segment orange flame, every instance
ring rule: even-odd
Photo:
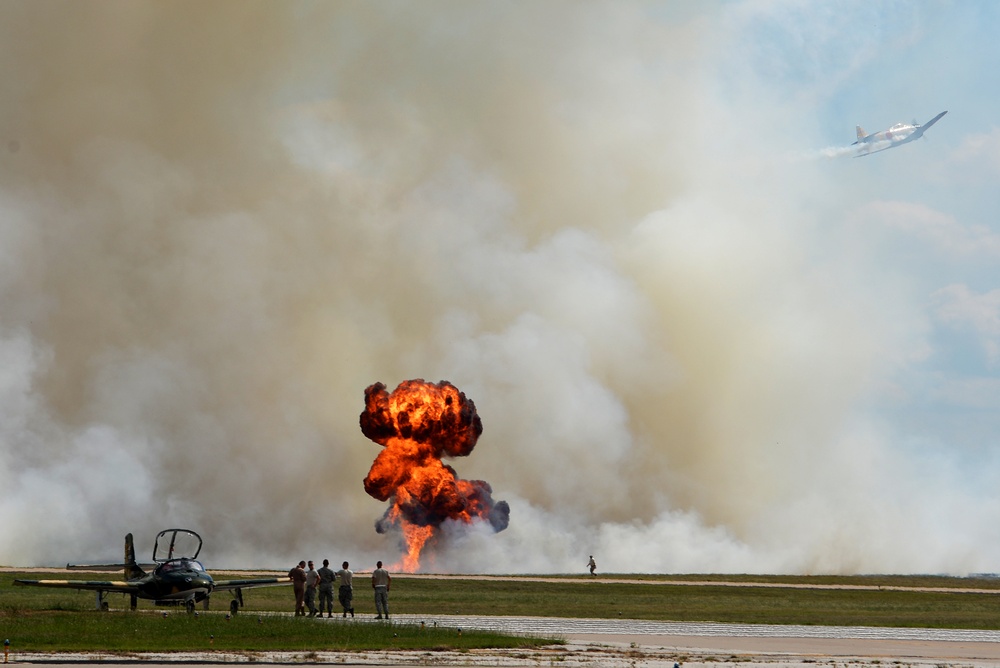
[[[454,469],[441,461],[442,456],[466,456],[472,451],[482,431],[482,424],[472,401],[446,380],[433,385],[417,379],[402,382],[390,395],[383,383],[376,383],[365,390],[365,410],[360,417],[361,429],[365,436],[385,447],[375,460],[364,482],[366,493],[377,499],[392,502],[385,514],[376,524],[376,530],[383,533],[394,527],[401,529],[406,548],[401,569],[411,573],[419,569],[421,550],[437,535],[440,524],[449,519],[463,522],[488,521],[497,532],[506,528],[509,520],[509,505],[504,501],[493,503],[491,486],[484,481],[459,479]]]

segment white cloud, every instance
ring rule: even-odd
[[[935,315],[941,323],[957,328],[969,330],[975,334],[993,366],[1000,364],[1000,288],[984,293],[976,294],[967,285],[953,284],[933,293]]]
[[[988,411],[996,415],[1000,410],[1000,378],[992,377],[948,377],[937,375],[931,379],[927,392],[934,404],[941,406],[953,406],[968,409]]]
[[[954,256],[967,256],[1000,257],[1000,235],[985,225],[964,225],[952,215],[935,209],[919,202],[892,200],[881,200],[868,203],[859,208],[856,215],[859,220],[873,222],[913,237],[931,245],[937,251]]]
[[[995,127],[988,132],[969,135],[951,152],[950,161],[971,168],[963,171],[963,175],[969,178],[993,179],[1000,175],[1000,128]]]

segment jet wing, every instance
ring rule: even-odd
[[[14,580],[14,585],[85,590],[139,594],[139,588],[135,585],[125,581],[94,581],[72,580],[19,580]]]
[[[291,578],[285,576],[280,577],[253,579],[223,580],[215,580],[214,587],[215,590],[230,590],[269,586],[283,585],[291,583]]]

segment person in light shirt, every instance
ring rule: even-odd
[[[344,610],[343,615],[346,619],[348,612],[354,618],[353,597],[353,589],[352,585],[353,577],[353,573],[349,568],[349,562],[344,561],[342,568],[336,574],[341,583],[339,589],[339,601]]]
[[[372,585],[374,592],[377,615],[376,619],[382,619],[384,614],[384,619],[389,619],[388,597],[388,593],[391,583],[391,577],[388,572],[384,569],[381,561],[377,561],[377,567],[372,574]]]
[[[314,567],[314,562],[310,560],[308,563],[308,570],[306,573],[306,586],[304,600],[306,606],[309,610],[309,617],[313,617],[317,615],[317,610],[315,602],[319,576]]]

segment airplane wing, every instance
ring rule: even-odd
[[[14,580],[14,585],[85,590],[137,594],[140,590],[136,585],[123,581],[94,581],[72,580],[19,580]]]
[[[889,149],[895,146],[891,141],[877,141],[859,146],[857,151],[853,158],[862,157]]]
[[[291,578],[285,576],[280,577],[253,579],[227,580],[216,580],[214,586],[214,590],[230,590],[259,587],[282,585],[291,583]]]
[[[922,126],[923,130],[926,130],[942,118],[942,117],[949,112],[943,111]]]

